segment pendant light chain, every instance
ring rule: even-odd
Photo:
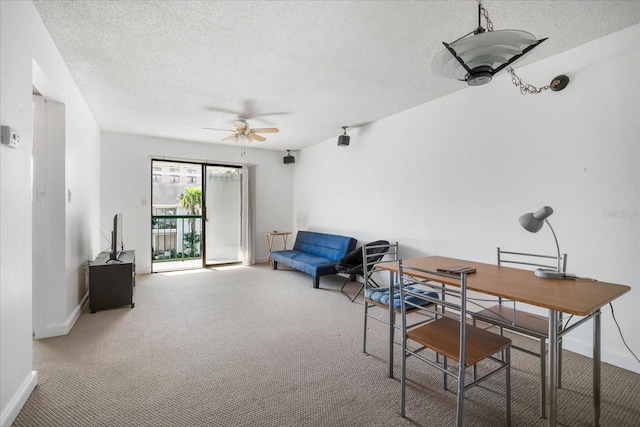
[[[482,0],[477,0],[477,1],[481,15],[484,17],[486,24],[486,30],[490,32],[494,30],[493,28],[493,24],[489,17],[489,14],[487,10],[482,4]]]
[[[540,93],[545,90],[550,89],[550,85],[546,85],[540,88],[534,86],[523,82],[521,78],[516,74],[513,68],[509,66],[506,69],[507,73],[511,76],[513,84],[519,88],[522,95],[531,94],[536,94]],[[489,32],[493,31],[493,24],[489,17],[487,9],[483,7],[482,0],[477,0],[480,12],[486,23],[487,31]]]
[[[512,79],[512,83],[519,88],[522,95],[531,94],[536,94],[540,93],[545,90],[550,89],[550,85],[546,85],[542,87],[538,88],[532,85],[523,82],[521,78],[517,75],[512,67],[507,67],[506,69],[507,73],[511,75]]]

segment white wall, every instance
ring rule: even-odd
[[[32,219],[31,164],[33,140],[32,93],[33,85],[64,106],[64,122],[57,125],[63,131],[61,140],[50,142],[64,151],[64,159],[48,172],[47,179],[63,181],[64,188],[72,191],[71,203],[62,195],[64,201],[49,199],[65,206],[46,220],[48,224],[63,229],[65,238],[59,242],[59,252],[46,254],[64,266],[60,273],[48,278],[45,288],[37,291],[56,296],[57,303],[43,302],[41,316],[44,334],[65,333],[71,329],[86,295],[83,268],[97,241],[97,227],[99,211],[99,129],[31,2],[13,2],[1,1],[0,6],[0,118],[1,125],[9,125],[19,130],[21,143],[18,149],[0,147],[0,360],[0,427],[9,426],[37,383],[37,373],[32,369]]]
[[[151,159],[159,160],[185,160],[199,162],[237,165],[256,164],[256,259],[260,262],[266,262],[268,255],[264,231],[276,229],[290,229],[292,222],[292,173],[294,165],[284,165],[282,159],[284,153],[250,148],[246,148],[246,153],[243,157],[239,147],[158,138],[105,132],[102,136],[101,174],[102,178],[101,199],[101,230],[107,237],[112,227],[110,222],[116,212],[123,212],[124,238],[129,240],[125,248],[136,250],[136,272],[148,274],[151,270]],[[107,240],[102,239],[103,250],[108,246]]]
[[[632,286],[632,290],[614,302],[615,313],[629,345],[640,356],[640,262],[640,151],[640,25],[628,29],[516,71],[529,83],[543,85],[559,74],[568,74],[572,81],[564,91],[522,96],[506,74],[487,85],[466,89],[352,131],[350,147],[338,147],[336,137],[303,150],[298,157],[294,174],[294,228],[324,231],[355,236],[361,243],[382,238],[400,242],[402,258],[437,254],[494,263],[496,246],[553,254],[556,248],[547,226],[538,235],[525,232],[516,219],[547,204],[556,210],[550,220],[558,236],[561,250],[569,254],[568,271],[584,276]],[[623,345],[608,307],[603,308],[602,360],[640,373],[640,366]],[[567,338],[565,347],[588,355],[591,350],[591,326],[582,326]]]
[[[52,277],[46,291],[63,302],[45,305],[42,315],[45,332],[65,333],[73,326],[86,292],[84,272],[85,261],[106,246],[98,229],[109,230],[114,212],[124,212],[125,236],[132,233],[128,246],[137,250],[138,272],[150,271],[150,156],[257,165],[256,236],[258,260],[266,261],[267,251],[263,231],[288,228],[327,231],[352,235],[362,241],[385,238],[401,242],[403,257],[436,253],[493,262],[495,245],[535,250],[553,250],[547,229],[536,235],[524,232],[517,223],[517,216],[549,203],[556,211],[551,218],[564,252],[569,252],[569,270],[582,275],[633,286],[632,291],[615,301],[616,316],[631,348],[640,354],[640,315],[637,309],[640,298],[639,168],[640,114],[640,25],[518,70],[530,83],[546,82],[559,73],[567,73],[573,81],[564,92],[522,97],[504,75],[485,87],[467,89],[351,132],[351,147],[338,149],[334,138],[299,152],[294,165],[282,165],[282,153],[251,149],[241,158],[237,148],[129,135],[104,134],[101,152],[99,129],[31,2],[0,0],[0,122],[20,130],[21,148],[0,147],[0,427],[9,426],[38,380],[32,361],[32,280],[31,211],[32,87],[37,65],[56,94],[53,99],[64,104],[64,168],[51,173],[52,180],[64,176],[64,214],[50,220],[65,232],[64,252],[53,254],[65,265],[63,277]],[[607,307],[603,310],[603,360],[639,372],[638,365],[623,346]],[[584,353],[590,348],[590,328],[584,326],[572,334],[566,346]]]

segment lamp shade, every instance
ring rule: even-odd
[[[537,40],[533,34],[520,30],[497,30],[486,32],[482,32],[464,37],[450,44],[444,43],[445,47],[432,61],[432,70],[437,74],[444,77],[465,81],[470,85],[481,85],[489,82],[495,74],[521,57],[546,39]]]
[[[528,231],[533,233],[537,233],[542,228],[544,224],[544,220],[549,217],[553,213],[553,209],[549,206],[545,206],[540,209],[534,213],[529,213],[522,215],[519,219],[520,225]]]

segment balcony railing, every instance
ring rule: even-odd
[[[202,254],[202,215],[152,215],[152,252],[153,262],[172,261],[178,260],[197,259],[201,258]]]

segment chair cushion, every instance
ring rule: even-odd
[[[385,305],[389,305],[389,287],[383,288],[368,288],[365,293],[365,298],[378,302]],[[416,287],[406,286],[405,289],[409,289],[416,293],[423,294],[432,298],[438,299],[438,293],[431,291],[427,291]],[[410,296],[405,296],[405,300],[417,305],[426,305],[432,302],[412,295]],[[394,308],[399,309],[401,308],[400,291],[398,287],[394,285],[393,290]]]

